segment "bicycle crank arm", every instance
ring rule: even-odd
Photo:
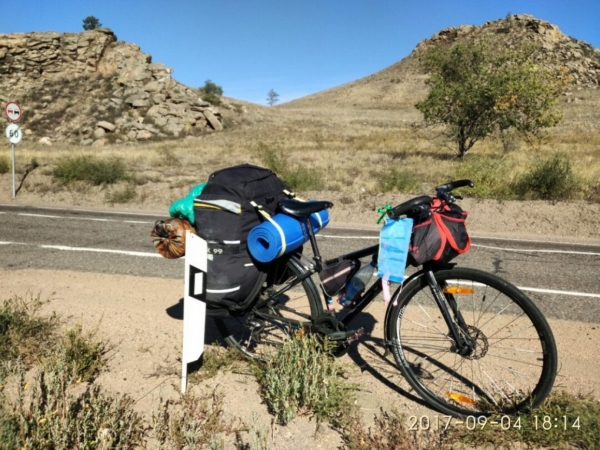
[[[350,343],[356,340],[364,334],[364,329],[360,328],[359,330],[337,331],[338,332],[325,333],[328,339],[332,341],[339,341],[346,340]]]

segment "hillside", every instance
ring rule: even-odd
[[[498,45],[510,46],[520,41],[528,41],[534,43],[539,49],[537,57],[541,63],[554,66],[565,66],[573,80],[572,92],[567,94],[569,102],[576,102],[578,97],[573,92],[587,91],[582,97],[595,96],[600,85],[600,49],[562,33],[557,26],[528,15],[513,15],[503,19],[488,22],[481,26],[463,25],[442,30],[430,38],[418,44],[411,54],[399,62],[379,72],[353,82],[283,104],[280,108],[298,109],[328,107],[364,109],[405,110],[412,112],[414,118],[419,118],[414,104],[426,95],[425,75],[419,70],[419,53],[430,46],[441,43],[450,44],[460,40],[487,37],[497,40]]]
[[[360,115],[360,111],[369,110],[364,119],[408,124],[421,120],[414,104],[426,95],[425,75],[420,71],[418,57],[420,52],[431,45],[487,36],[497,40],[499,45],[510,45],[523,40],[535,43],[539,49],[538,57],[543,64],[567,67],[573,81],[572,90],[565,95],[565,123],[570,126],[583,124],[598,127],[600,96],[600,49],[562,33],[557,26],[528,15],[513,15],[481,26],[463,25],[442,30],[418,45],[409,56],[386,69],[356,81],[270,108],[226,98],[218,107],[201,99],[197,90],[181,84],[171,77],[172,69],[154,61],[135,44],[118,41],[112,30],[104,29],[74,33],[36,32],[32,33],[0,34],[0,104],[10,100],[19,102],[24,110],[21,125],[29,141],[50,143],[55,142],[100,146],[107,144],[133,142],[200,135],[241,123],[262,133],[266,127],[279,127],[282,121],[291,123],[314,120],[331,124],[356,121],[347,117],[349,112]]]

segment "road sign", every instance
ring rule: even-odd
[[[6,131],[6,136],[9,141],[13,144],[18,144],[21,140],[22,136],[22,132],[19,126],[13,123],[12,123],[7,126]]]
[[[17,122],[21,119],[22,111],[20,106],[15,102],[10,102],[5,106],[5,111],[6,115],[11,122]]]

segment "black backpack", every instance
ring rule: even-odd
[[[197,234],[208,242],[208,267],[206,297],[206,302],[209,307],[225,309],[230,312],[242,311],[248,308],[259,293],[262,285],[267,279],[271,264],[263,264],[253,259],[248,251],[246,241],[251,229],[262,222],[264,218],[252,203],[259,205],[267,214],[274,215],[280,200],[289,198],[291,194],[288,187],[271,170],[247,164],[222,169],[211,174],[202,192],[194,201],[195,226]]]

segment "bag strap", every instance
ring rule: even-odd
[[[280,237],[282,245],[282,248],[280,252],[277,256],[277,258],[281,256],[285,253],[286,247],[286,240],[285,235],[282,228],[277,222],[273,220],[271,215],[266,211],[265,211],[263,207],[254,201],[248,202],[267,220],[272,224],[277,231]]]
[[[299,197],[293,192],[289,190],[285,189],[284,188],[283,193],[286,195],[291,199],[294,199],[302,202],[306,202],[308,201],[304,199]]]
[[[471,239],[467,233],[467,241],[464,248],[460,248],[456,242],[451,232],[448,228],[443,221],[439,212],[434,212],[433,215],[441,237],[442,237],[442,244],[441,249],[436,255],[434,259],[440,258],[447,241],[453,249],[459,254],[463,254],[469,251],[471,244]]]
[[[448,236],[447,235],[449,232],[443,223],[440,217],[438,212],[432,211],[433,220],[438,230],[438,232],[441,241],[440,246],[437,252],[432,259],[435,261],[439,260],[442,256],[448,240]]]

